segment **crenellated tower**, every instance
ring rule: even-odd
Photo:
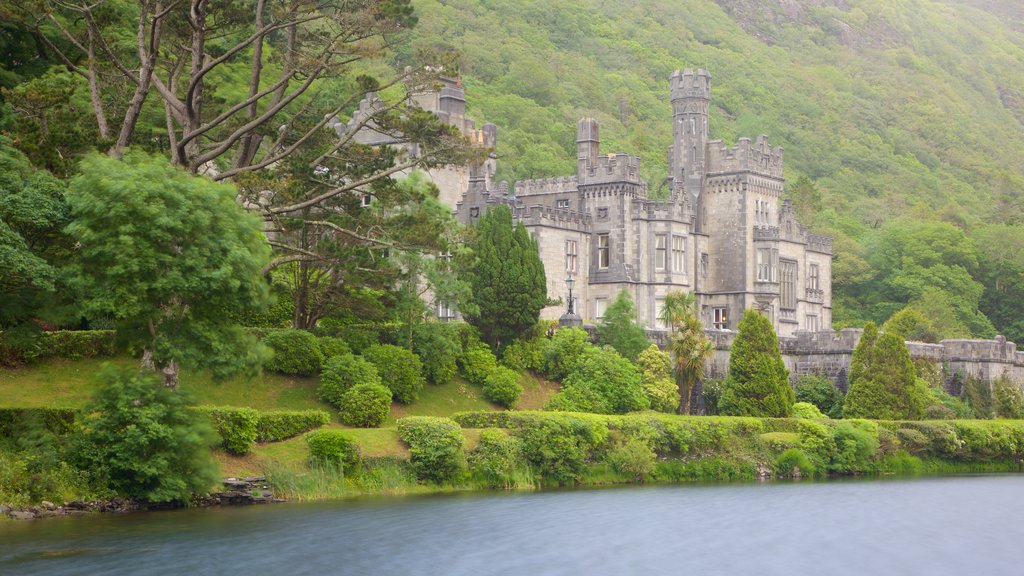
[[[707,169],[706,162],[708,135],[708,120],[711,85],[711,76],[705,69],[687,70],[674,72],[669,79],[671,104],[673,109],[673,143],[669,157],[670,178],[677,189],[680,183],[693,199],[699,198]]]

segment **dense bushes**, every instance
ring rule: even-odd
[[[266,370],[284,374],[308,376],[315,374],[320,371],[324,358],[317,338],[311,333],[305,330],[287,329],[269,331],[263,339],[264,344],[271,348],[275,354],[263,365]]]
[[[671,379],[671,361],[669,355],[658,348],[654,343],[638,354],[636,363],[641,373],[642,385],[650,403],[651,409],[661,412],[674,413],[679,407],[681,399],[677,383]]]
[[[85,358],[110,357],[119,352],[115,330],[83,330],[79,331],[63,330],[40,333],[35,337],[19,342],[18,346],[0,341],[0,365],[14,365],[46,358],[80,359]]]
[[[792,418],[809,419],[827,419],[828,417],[821,412],[817,406],[808,402],[798,402],[793,405]]]
[[[383,423],[389,415],[392,396],[392,392],[383,385],[366,383],[368,384],[357,384],[345,392],[340,398],[340,415],[343,422],[349,425],[363,427],[376,427]]]
[[[490,428],[481,431],[478,446],[469,456],[469,466],[474,479],[485,486],[492,488],[510,488],[516,486],[525,480],[529,481],[529,474],[523,454],[520,441],[516,438],[508,435],[504,430]]]
[[[372,345],[363,352],[363,357],[374,365],[377,371],[382,377],[383,384],[391,390],[395,401],[405,404],[409,404],[416,401],[424,384],[422,373],[422,365],[417,355],[396,345]]]
[[[483,395],[487,400],[506,408],[513,409],[524,389],[519,383],[520,377],[519,373],[503,366],[499,366],[484,380]]]
[[[838,418],[842,416],[843,396],[830,379],[824,376],[816,374],[809,374],[798,377],[795,387],[795,401],[799,403],[809,403],[814,405],[823,413],[832,418]]]
[[[555,380],[562,380],[572,371],[576,363],[585,350],[592,347],[587,332],[580,328],[561,328],[554,333],[545,351],[544,374],[547,378]]]
[[[351,349],[343,338],[327,336],[318,336],[317,341],[322,357],[326,361],[337,356],[352,354]]]
[[[57,435],[63,435],[71,432],[74,426],[76,411],[71,409],[57,408],[0,408],[0,439],[7,438],[15,438],[27,431],[41,429]]]
[[[336,407],[342,407],[342,396],[352,387],[363,384],[381,385],[382,381],[374,364],[367,360],[349,353],[335,356],[327,360],[323,368],[317,393],[320,399]]]
[[[412,465],[419,479],[439,484],[453,483],[461,480],[466,468],[466,460],[463,448],[463,436],[458,424],[448,418],[428,417],[409,417],[397,421],[400,438],[409,445]]]
[[[643,387],[640,373],[636,366],[609,347],[601,348],[588,346],[574,363],[573,368],[562,382],[562,390],[551,399],[547,408],[551,410],[602,413],[622,413],[649,408],[649,401]]]
[[[324,410],[305,410],[303,411],[263,411],[259,412],[256,426],[257,432],[256,438],[257,442],[275,442],[291,438],[324,425],[330,422],[330,415]]]
[[[361,455],[358,447],[344,432],[337,430],[319,430],[306,435],[306,441],[309,451],[310,464],[316,466],[326,465],[331,466],[341,466],[343,470],[348,471],[357,470],[361,462]]]
[[[329,414],[321,410],[291,411],[274,411],[262,412],[246,407],[201,407],[194,410],[205,414],[221,438],[221,445],[227,452],[238,455],[248,454],[256,442],[275,442],[293,437],[328,423],[330,419]]]
[[[462,347],[457,326],[448,323],[430,322],[415,326],[413,333],[413,349],[422,362],[424,375],[428,383],[436,385],[442,385],[448,383],[455,375],[457,371],[457,360],[462,353]]]
[[[494,372],[498,365],[497,360],[495,356],[488,345],[483,343],[478,342],[470,346],[468,346],[459,360],[462,373],[466,380],[472,384],[479,386],[483,386],[490,375]]]

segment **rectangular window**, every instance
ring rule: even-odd
[[[577,242],[574,240],[566,240],[566,272],[573,273],[577,272]]]
[[[816,290],[820,289],[820,270],[818,264],[810,264],[808,270],[807,289]]]
[[[727,308],[723,307],[715,307],[713,310],[713,325],[716,330],[724,330],[728,328],[728,319]]]
[[[568,209],[570,201],[567,199],[559,199],[557,200],[556,201],[556,206],[557,208]]]
[[[770,209],[770,205],[769,201],[759,199],[755,201],[755,224],[760,225],[771,225]]]
[[[609,234],[606,233],[598,235],[598,269],[604,269],[609,267],[610,248],[609,239]]]
[[[681,274],[686,272],[685,257],[685,237],[681,236],[673,236],[672,244],[672,272]]]
[[[665,298],[657,298],[655,301],[655,311],[656,315],[653,324],[656,328],[661,329],[667,329],[668,325],[663,321]]]
[[[666,268],[667,252],[667,234],[655,234],[655,270],[663,270]]]
[[[701,275],[704,279],[708,276],[709,268],[709,255],[706,253],[701,253]]]
[[[817,315],[807,315],[805,327],[809,331],[815,332],[819,330],[819,319]]]
[[[449,304],[440,300],[437,304],[437,318],[441,321],[451,321],[455,319],[456,315],[454,308]]]
[[[774,269],[772,264],[773,256],[773,250],[769,248],[758,248],[756,255],[757,259],[756,264],[756,280],[760,282],[770,282],[774,280]]]
[[[594,300],[595,307],[594,308],[595,319],[598,320],[602,319],[605,313],[607,306],[607,299],[603,298],[598,298]]]
[[[371,205],[373,197],[371,194],[365,193],[361,196],[361,207],[368,207]]]
[[[797,262],[788,260],[780,260],[780,290],[781,308],[786,309],[796,309],[796,290],[797,268]]]

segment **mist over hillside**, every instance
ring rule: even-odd
[[[575,121],[586,115],[601,120],[603,152],[622,151],[642,156],[642,172],[654,194],[661,192],[671,131],[666,79],[676,68],[705,67],[713,76],[711,135],[730,145],[742,136],[769,135],[772,144],[785,146],[788,189],[802,205],[801,216],[812,228],[836,236],[837,325],[883,320],[914,301],[923,309],[952,308],[958,299],[974,299],[996,326],[957,313],[960,334],[987,335],[995,330],[1015,335],[1016,313],[993,310],[1024,266],[985,253],[993,234],[1008,242],[1021,237],[1024,181],[1024,7],[1009,0],[571,0],[555,3],[526,0],[422,0],[416,3],[421,19],[408,49],[449,46],[459,51],[471,115],[499,126],[500,179],[513,180],[571,174],[575,163]],[[875,254],[897,234],[911,234],[934,254]],[[961,244],[972,255],[961,262],[941,247]],[[969,289],[948,277],[951,266],[977,284]],[[903,223],[934,225],[925,232]]]

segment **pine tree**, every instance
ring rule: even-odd
[[[728,377],[719,404],[719,412],[724,415],[771,417],[790,417],[795,393],[788,383],[788,372],[783,363],[777,338],[769,320],[755,310],[747,309],[740,323],[739,331],[731,351]]]
[[[476,227],[476,237],[471,246],[477,259],[470,271],[470,282],[475,303],[478,308],[476,313],[466,315],[466,320],[480,331],[482,338],[494,347],[499,347],[525,332],[536,324],[541,310],[547,302],[546,279],[536,241],[531,238],[522,223],[513,225],[511,210],[506,206],[498,206],[488,211]]]
[[[896,334],[884,333],[879,336],[873,324],[869,324],[855,350],[851,368],[850,387],[844,405],[844,417],[882,419],[920,419],[924,413],[926,391],[918,384],[913,364],[905,344]]]

